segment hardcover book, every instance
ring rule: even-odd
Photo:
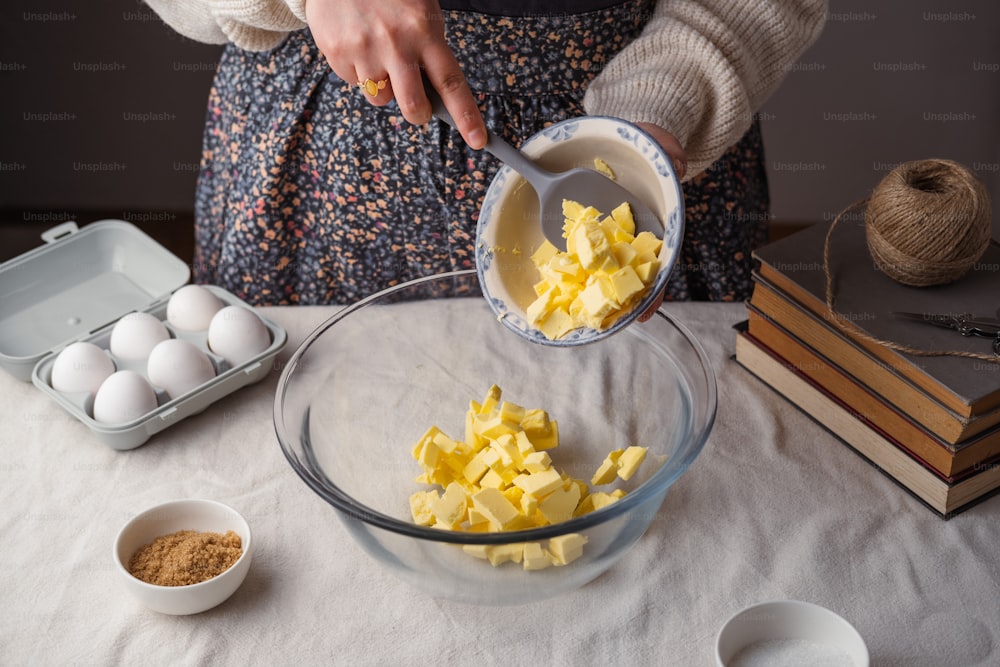
[[[944,476],[877,427],[862,413],[854,410],[801,372],[793,365],[749,334],[744,323],[737,332],[735,358],[737,362],[833,434],[840,440],[941,517],[947,519],[1000,491],[1000,462],[995,459],[980,462],[963,475],[952,477]]]
[[[887,437],[948,479],[967,474],[985,461],[1000,456],[1000,426],[993,427],[982,433],[957,443],[946,441],[823,356],[756,309],[751,304],[749,308],[748,331],[751,337],[791,365],[803,376],[822,388],[849,409],[862,416],[875,428],[885,433]]]
[[[908,374],[901,372],[899,367],[888,364],[827,320],[776,288],[761,276],[757,276],[749,306],[776,324],[864,386],[948,443],[954,445],[1000,425],[1000,409],[969,416],[958,413],[927,391]],[[960,359],[970,372],[1000,375],[1000,366],[987,361]],[[777,348],[778,353],[788,353],[784,348]],[[911,372],[920,366],[907,366]],[[751,327],[760,325],[751,320]]]
[[[828,274],[824,267],[824,247],[830,224],[815,224],[753,252],[759,264],[759,277],[803,307],[878,361],[878,367],[904,378],[965,421],[1000,408],[1000,362],[952,356],[914,356],[862,338],[860,332],[884,341],[929,351],[964,351],[989,355],[992,351],[990,339],[963,336],[952,330],[892,316],[894,310],[931,314],[970,314],[997,318],[1000,304],[1000,248],[993,243],[967,274],[950,284],[930,287],[910,287],[897,282],[877,269],[867,249],[864,220],[840,220],[830,238],[829,275],[832,279],[835,311],[840,314],[844,329],[832,322],[826,304]],[[816,347],[839,366],[847,367],[840,357],[850,352],[845,349],[832,350]],[[772,318],[785,324],[771,312]]]

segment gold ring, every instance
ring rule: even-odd
[[[358,82],[357,85],[370,95],[374,97],[378,94],[378,91],[384,89],[388,82],[388,78],[378,81],[374,81],[368,77],[364,82]]]

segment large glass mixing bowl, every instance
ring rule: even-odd
[[[436,597],[487,605],[521,604],[547,598],[582,586],[610,568],[640,539],[659,511],[667,491],[698,456],[714,423],[717,401],[715,378],[702,347],[683,326],[662,311],[606,339],[579,347],[560,348],[529,342],[501,325],[480,291],[475,271],[462,271],[418,280],[388,289],[340,310],[308,336],[293,355],[280,377],[274,408],[275,430],[286,458],[305,484],[336,509],[348,531],[367,553],[400,578]],[[648,448],[647,458],[629,481],[616,481],[627,493],[621,499],[601,509],[558,524],[511,532],[460,532],[416,525],[410,515],[409,496],[428,487],[415,481],[422,470],[412,454],[413,446],[432,424],[460,440],[470,400],[480,400],[494,383],[503,390],[503,398],[528,408],[543,408],[559,423],[560,445],[549,451],[554,467],[587,483],[610,451],[636,445]],[[569,564],[531,571],[511,562],[497,566],[468,554],[461,545],[493,545],[547,541],[573,532],[587,538],[581,556]]]

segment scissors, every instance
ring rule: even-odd
[[[975,336],[993,339],[992,347],[995,355],[1000,356],[1000,318],[984,317],[979,317],[968,314],[943,314],[904,312],[894,312],[890,314],[897,318],[920,322],[953,330],[964,336]]]

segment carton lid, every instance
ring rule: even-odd
[[[30,380],[32,368],[44,356],[115,321],[128,312],[146,309],[190,280],[189,266],[131,223],[119,220],[102,220],[80,228],[73,222],[64,223],[41,234],[45,244],[0,265],[0,366],[19,379]]]

